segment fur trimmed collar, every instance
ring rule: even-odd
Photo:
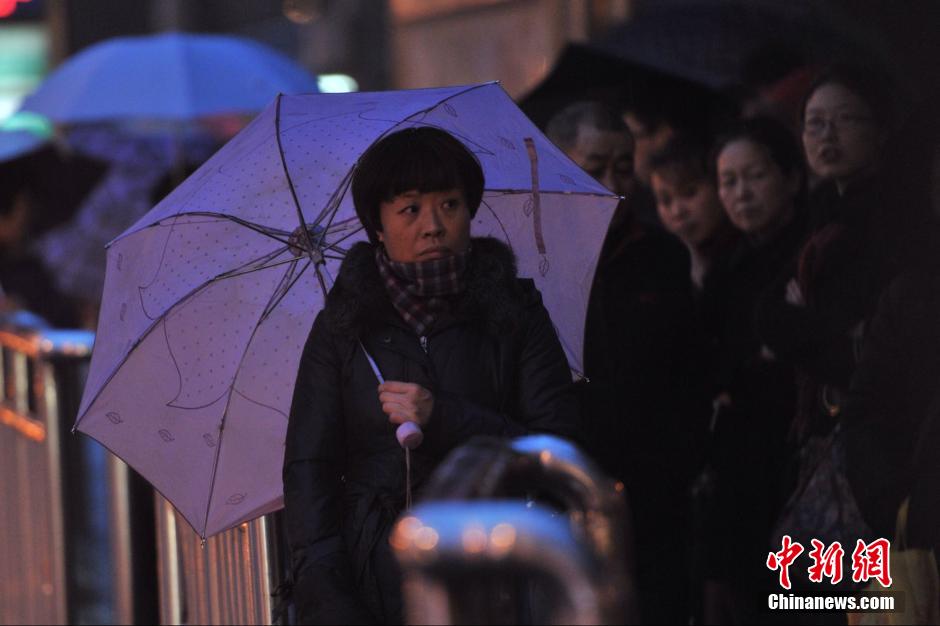
[[[495,334],[513,332],[527,303],[527,291],[517,277],[516,261],[512,250],[500,240],[488,238],[473,238],[465,276],[466,289],[453,300],[452,314],[458,319],[482,324],[488,332]],[[393,308],[382,282],[375,261],[372,243],[359,242],[350,249],[342,264],[335,284],[327,297],[324,313],[330,326],[337,332],[357,336],[366,330],[389,322],[404,325]]]

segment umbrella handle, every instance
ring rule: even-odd
[[[423,433],[420,427],[416,423],[408,421],[401,424],[396,431],[396,437],[402,448],[409,449],[413,449],[419,446],[423,440]]]
[[[423,442],[423,433],[419,426],[413,422],[404,422],[396,429],[396,438],[403,449],[410,450],[416,448]],[[360,341],[360,347],[369,364],[380,383],[384,383],[385,380],[376,363]]]

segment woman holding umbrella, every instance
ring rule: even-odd
[[[537,431],[572,437],[577,429],[577,409],[565,356],[539,294],[530,280],[517,280],[514,256],[507,246],[493,239],[470,237],[470,223],[481,202],[485,177],[477,160],[453,135],[427,126],[395,132],[376,143],[360,158],[352,183],[353,201],[371,242],[356,244],[348,253],[323,311],[318,315],[303,352],[289,422],[283,475],[288,532],[295,580],[294,594],[300,621],[329,623],[402,622],[399,572],[388,543],[389,530],[405,505],[410,483],[418,490],[448,451],[475,435],[514,436]],[[424,431],[424,442],[412,451],[409,469],[394,431],[408,421]]]

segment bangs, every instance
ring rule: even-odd
[[[419,149],[401,154],[399,158],[391,158],[386,161],[387,166],[378,172],[375,181],[375,189],[381,202],[386,202],[403,193],[414,190],[422,193],[444,191],[452,189],[459,189],[466,193],[468,184],[462,175],[459,164],[450,154],[436,146],[421,145]]]

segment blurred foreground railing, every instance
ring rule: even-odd
[[[0,624],[28,624],[145,623],[155,618],[155,588],[153,570],[152,511],[137,511],[135,495],[141,487],[130,477],[126,466],[89,438],[69,433],[78,408],[92,346],[93,332],[49,330],[41,320],[25,312],[6,316],[0,323],[0,556]]]
[[[415,624],[605,624],[636,623],[638,615],[632,570],[631,543],[622,486],[602,475],[593,463],[571,444],[550,436],[531,436],[512,441],[478,439],[454,451],[436,471],[419,505],[396,525],[391,542],[404,573],[404,597],[408,623]]]

